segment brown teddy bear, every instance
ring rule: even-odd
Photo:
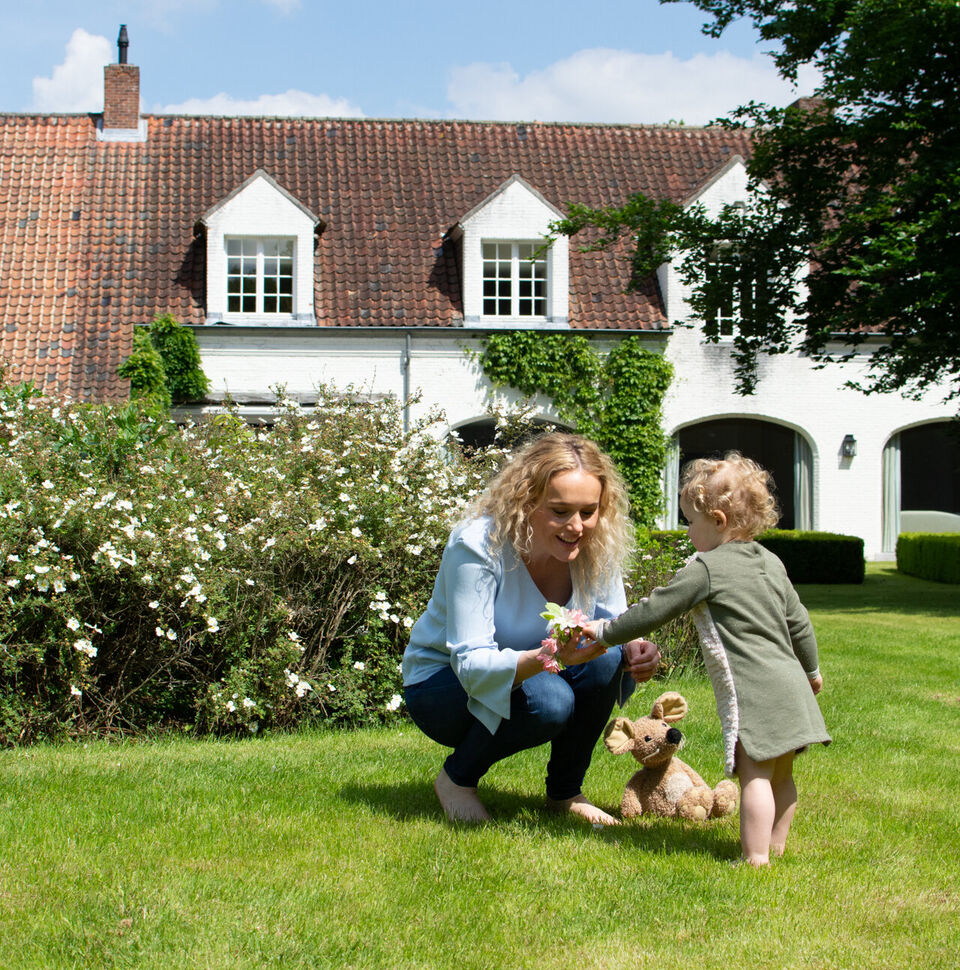
[[[714,789],[709,788],[698,773],[674,755],[683,745],[684,735],[670,723],[680,721],[689,710],[685,698],[675,691],[661,694],[655,702],[650,716],[633,721],[620,716],[609,723],[604,734],[606,747],[614,754],[631,753],[642,766],[627,783],[621,805],[622,817],[628,818],[643,814],[684,818],[698,821],[729,815],[735,811],[738,799],[738,790],[734,782],[724,778]]]

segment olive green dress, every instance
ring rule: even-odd
[[[781,561],[757,542],[727,542],[710,551],[698,553],[665,586],[657,589],[617,618],[604,623],[599,633],[602,643],[623,643],[647,634],[674,617],[692,610],[723,728],[726,774],[734,774],[734,749],[738,738],[749,756],[756,761],[764,761],[818,742],[828,744],[831,740],[807,676],[818,673],[818,652],[813,628]]]

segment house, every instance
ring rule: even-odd
[[[493,329],[518,327],[582,333],[603,349],[632,334],[675,363],[676,377],[665,404],[665,428],[675,443],[665,474],[666,525],[677,523],[676,484],[680,458],[738,446],[775,471],[787,525],[859,534],[870,557],[890,556],[902,522],[918,511],[943,513],[950,524],[960,520],[960,451],[948,428],[953,412],[935,386],[922,400],[863,395],[844,386],[864,372],[865,358],[820,370],[798,355],[762,359],[757,394],[746,398],[735,394],[730,346],[705,343],[697,329],[673,326],[687,315],[684,289],[671,265],[629,293],[624,251],[586,253],[562,238],[543,251],[542,238],[568,202],[618,206],[634,191],[715,208],[745,197],[748,133],[688,127],[140,115],[138,68],[122,59],[106,67],[103,115],[0,115],[0,357],[8,363],[8,377],[33,381],[48,394],[83,400],[119,400],[129,393],[116,368],[130,354],[133,327],[168,312],[194,329],[212,388],[210,405],[228,395],[252,416],[265,414],[278,384],[308,404],[319,382],[350,385],[405,401],[419,388],[423,398],[407,408],[412,419],[437,403],[464,434],[486,420],[491,387],[470,354]]]

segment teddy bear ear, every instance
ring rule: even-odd
[[[679,721],[687,714],[688,706],[684,697],[676,692],[666,692],[657,699],[654,705],[652,717],[670,722]]]
[[[628,718],[619,717],[612,720],[607,726],[604,732],[604,741],[607,748],[612,754],[624,754],[632,748],[635,736],[632,722]]]

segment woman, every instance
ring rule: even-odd
[[[481,822],[490,818],[476,791],[479,780],[495,762],[526,748],[552,742],[546,782],[548,808],[575,813],[594,823],[617,824],[617,820],[590,803],[580,789],[595,744],[616,702],[624,703],[637,683],[653,677],[660,659],[656,646],[642,639],[611,649],[594,644],[577,649],[578,637],[561,644],[554,658],[566,667],[557,675],[548,671],[550,656],[541,645],[547,629],[541,614],[547,601],[581,609],[590,619],[612,618],[627,606],[619,570],[632,536],[624,484],[609,458],[588,439],[554,432],[524,445],[492,481],[466,518],[450,535],[429,605],[414,627],[402,662],[406,706],[415,723],[432,739],[452,749],[433,786],[449,819]]]

